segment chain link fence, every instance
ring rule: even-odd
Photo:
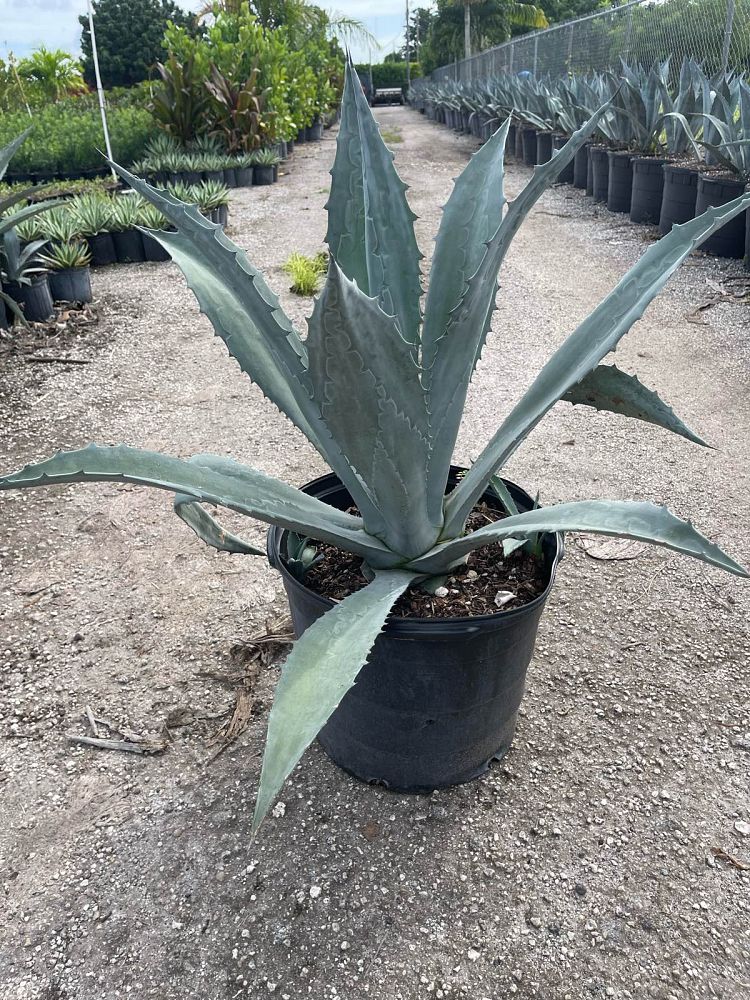
[[[452,80],[467,82],[496,75],[526,71],[539,75],[564,76],[568,74],[620,69],[620,59],[647,66],[671,56],[671,71],[677,74],[684,57],[696,59],[709,74],[722,69],[750,73],[750,0],[633,0],[614,7],[540,31],[527,34],[474,56],[437,69],[430,75],[433,81]]]

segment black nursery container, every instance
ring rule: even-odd
[[[678,166],[673,164],[664,164],[664,187],[659,222],[659,228],[662,235],[669,233],[674,224],[681,224],[694,218],[696,214],[696,203],[698,176],[698,171],[693,167]]]
[[[745,244],[744,269],[750,271],[750,209],[745,213],[746,219]]]
[[[632,194],[630,210],[630,218],[633,223],[657,224],[660,217],[664,186],[664,168],[665,160],[653,157],[634,157],[632,161]]]
[[[515,127],[515,143],[514,154],[516,161],[520,163],[523,162],[523,125],[519,122]]]
[[[545,535],[543,546],[549,581],[543,593],[527,605],[508,612],[470,618],[440,619],[406,619],[389,617],[365,667],[319,734],[319,741],[331,759],[354,777],[401,792],[422,793],[472,780],[487,771],[490,761],[501,758],[510,747],[524,690],[526,673],[533,652],[539,619],[551,589],[563,546],[559,535]],[[280,558],[284,532],[273,526],[268,533],[269,562],[281,571],[297,637],[332,606],[333,602],[313,592],[289,573]],[[328,475],[309,483],[302,490],[343,510],[352,502],[336,476]],[[532,500],[523,490],[508,482],[509,489],[522,510],[532,508]]]
[[[575,161],[571,160],[562,171],[558,174],[558,183],[564,183],[573,184],[574,180],[574,171]],[[568,140],[567,136],[559,134],[553,136],[553,150],[557,151],[563,148],[566,144]]]
[[[608,197],[609,179],[609,150],[602,146],[591,146],[589,150],[589,157],[592,174],[592,183],[591,194],[596,202],[606,202]]]
[[[547,162],[552,158],[553,150],[553,144],[554,138],[551,132],[541,131],[537,133],[536,150],[536,164],[542,164]]]
[[[702,174],[698,178],[695,214],[700,216],[707,208],[723,205],[744,194],[745,184],[743,180],[727,177],[718,177]],[[743,258],[745,254],[745,245],[746,223],[745,213],[741,213],[724,225],[703,243],[701,249],[714,255],[729,258]]]
[[[536,165],[537,145],[537,130],[529,127],[522,127],[522,138],[523,160],[524,164],[528,166],[532,166]]]
[[[632,192],[632,154],[628,152],[614,151],[609,151],[607,206],[610,211],[624,213],[630,213]]]
[[[147,233],[141,233],[145,260],[151,262],[165,262],[171,260],[169,252],[152,236]]]
[[[106,266],[117,262],[117,256],[114,241],[111,233],[108,232],[87,236],[87,242],[91,257],[91,266]]]
[[[49,276],[50,290],[54,301],[88,303],[92,301],[92,292],[89,266],[50,271]]]
[[[143,243],[140,232],[135,229],[121,231],[112,232],[117,260],[120,263],[126,263],[143,262],[145,258]]]
[[[573,186],[579,189],[586,189],[589,165],[589,144],[587,143],[577,149],[573,162]]]
[[[253,184],[257,186],[263,186],[273,184],[275,177],[273,165],[266,165],[256,164],[253,168]]]
[[[21,307],[25,318],[31,322],[43,322],[49,320],[54,313],[54,305],[49,286],[48,275],[44,273],[33,278],[30,284],[10,282],[4,285],[4,291]]]
[[[506,158],[515,154],[516,142],[516,133],[517,127],[513,122],[509,126],[506,138],[505,152]],[[495,131],[498,123],[494,121],[490,129],[491,133]]]
[[[239,187],[245,187],[252,186],[253,176],[253,169],[251,165],[250,167],[241,167],[235,168],[236,186]]]

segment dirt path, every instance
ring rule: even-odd
[[[542,627],[514,750],[483,781],[428,797],[397,796],[353,782],[313,746],[282,796],[285,808],[251,844],[249,827],[275,667],[252,672],[230,657],[230,646],[285,610],[278,578],[263,562],[208,551],[172,515],[168,496],[130,487],[94,486],[0,497],[0,886],[0,998],[42,1000],[222,1000],[246,996],[296,998],[572,998],[740,999],[750,988],[749,840],[734,828],[750,819],[750,684],[748,680],[750,586],[688,560],[650,549],[631,561],[593,561],[572,540]],[[100,346],[71,345],[92,363],[44,371],[13,358],[0,373],[0,468],[15,467],[59,447],[121,442],[178,453],[224,452],[299,484],[324,470],[312,450],[237,372],[171,266],[144,264],[96,274]],[[559,405],[515,458],[507,473],[543,498],[617,497],[662,500],[749,563],[748,498],[750,491],[750,328],[747,305],[725,302],[687,319],[714,291],[713,283],[739,277],[739,266],[696,257],[685,267],[618,352],[618,363],[656,389],[718,450],[703,450],[648,427]],[[645,233],[563,188],[548,194],[523,230],[507,262],[496,322],[476,380],[457,457],[471,459],[548,353],[643,251]],[[281,291],[288,285],[279,267],[290,251],[320,249],[333,138],[301,149],[278,186],[234,196],[230,232]],[[403,135],[396,154],[418,215],[420,244],[429,252],[444,198],[473,145],[405,109],[384,109],[378,117]],[[151,757],[70,747],[65,732],[85,733],[84,706],[126,729],[158,736],[168,718],[172,740],[163,756]],[[255,715],[242,739],[211,764],[208,740],[225,719],[244,669]],[[283,292],[283,302],[300,324],[310,304]],[[508,186],[515,194],[528,172],[512,166]]]

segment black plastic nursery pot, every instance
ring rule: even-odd
[[[664,174],[663,194],[659,222],[659,229],[662,235],[670,232],[673,225],[689,221],[696,216],[696,203],[698,176],[700,172],[694,167],[680,166],[668,163],[663,166]]]
[[[554,582],[556,567],[562,555],[562,541],[559,535],[545,535],[542,547],[549,580],[543,593],[527,605],[504,613],[469,618],[425,619],[389,617],[363,670],[317,737],[330,758],[354,777],[401,792],[422,793],[470,781],[486,772],[492,759],[499,759],[510,749],[541,614]],[[289,572],[281,559],[285,532],[273,526],[268,533],[268,560],[281,572],[297,637],[334,604],[308,588]],[[342,510],[348,507],[352,500],[335,475],[327,475],[306,485],[302,490]],[[513,483],[506,484],[521,509],[531,509],[532,498]]]
[[[579,189],[586,189],[589,165],[589,145],[587,142],[577,150],[573,160],[573,186]]]
[[[112,233],[118,263],[144,262],[145,258],[143,243],[140,232],[135,229],[121,231],[116,231]]]
[[[632,186],[633,177],[632,166],[632,153],[620,151],[609,151],[607,202],[608,209],[614,212],[629,213],[631,208]]]
[[[272,184],[274,181],[274,167],[271,165],[260,165],[256,164],[253,168],[253,184],[257,186],[262,186]]]
[[[536,162],[538,134],[536,129],[528,127],[522,127],[522,138],[523,160],[524,164],[528,166],[535,166]]]
[[[517,127],[513,122],[509,126],[508,132],[506,138],[506,155],[510,156],[515,154],[516,144],[516,137]],[[494,131],[496,125],[491,126],[491,131]]]
[[[87,237],[87,242],[91,258],[91,266],[104,266],[116,263],[117,258],[114,241],[111,233],[98,233]]]
[[[141,233],[145,260],[151,262],[165,262],[171,260],[171,257],[167,250],[153,237],[145,233]]]
[[[664,186],[664,165],[667,161],[663,159],[654,157],[634,157],[632,161],[632,192],[630,210],[630,218],[633,223],[657,224],[660,217]]]
[[[745,213],[746,219],[745,244],[744,269],[750,271],[750,209]]]
[[[223,169],[218,169],[214,170],[207,170],[203,171],[203,178],[207,181],[211,181],[219,183],[224,183],[224,173]]]
[[[574,160],[571,160],[562,171],[558,174],[558,183],[564,183],[573,184],[574,180]],[[561,150],[566,144],[568,140],[567,136],[560,134],[553,135],[553,151]]]
[[[17,303],[21,306],[26,320],[33,322],[43,322],[49,320],[54,313],[54,305],[49,286],[48,276],[46,273],[33,278],[30,284],[23,284],[15,282],[9,282],[4,285],[5,292]]]
[[[745,190],[745,181],[727,176],[715,176],[700,174],[697,186],[695,215],[701,215],[707,208],[724,205],[743,194]],[[702,244],[701,249],[714,255],[729,258],[743,258],[745,254],[746,221],[745,213],[741,213],[718,230]]]
[[[293,155],[294,151],[294,140],[286,140],[286,144],[287,158]]]
[[[224,184],[228,187],[232,188],[236,188],[238,184],[235,168],[224,168],[223,173]]]
[[[239,167],[235,168],[236,186],[239,187],[247,187],[252,185],[253,179],[253,167]]]
[[[50,290],[53,300],[70,302],[87,303],[92,301],[92,292],[89,265],[81,267],[54,270],[49,273],[49,282]]]
[[[554,146],[554,138],[552,132],[541,131],[537,133],[536,150],[536,164],[542,164],[547,162],[552,158]]]
[[[223,226],[227,226],[229,212],[228,205],[224,204],[213,209],[210,214],[213,221]]]
[[[592,178],[591,194],[596,202],[606,202],[608,197],[609,179],[609,150],[603,146],[591,146],[589,150],[589,159],[591,166]]]
[[[519,123],[515,127],[515,142],[514,155],[517,162],[523,162],[523,125]]]
[[[202,182],[202,172],[197,170],[190,170],[184,172],[182,176],[185,184],[197,184]]]
[[[306,128],[305,133],[306,137],[306,141],[320,141],[323,136],[323,124],[319,122],[316,122]]]

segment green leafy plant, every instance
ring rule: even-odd
[[[76,218],[67,205],[48,211],[41,222],[42,233],[48,240],[59,243],[69,243],[75,236],[80,235]]]
[[[78,240],[72,240],[65,243],[58,243],[52,246],[49,252],[41,257],[45,265],[53,270],[64,270],[88,267],[91,260],[90,252],[86,244]]]
[[[150,106],[152,114],[161,127],[181,144],[185,144],[198,133],[205,130],[205,117],[208,107],[208,95],[195,65],[194,57],[190,56],[182,63],[173,53],[164,63],[156,63],[161,83],[155,89]]]
[[[106,195],[94,194],[86,194],[74,199],[71,203],[70,211],[75,221],[77,232],[84,236],[94,236],[111,231],[114,223],[114,199]]]
[[[263,148],[251,154],[251,160],[253,165],[264,166],[275,166],[280,163],[280,158],[274,150],[269,148]]]
[[[224,532],[202,504],[220,505],[361,557],[373,582],[339,602],[303,634],[284,663],[271,714],[254,822],[256,830],[288,775],[358,675],[395,601],[408,588],[447,573],[476,548],[512,539],[525,542],[544,532],[585,531],[649,541],[746,577],[747,571],[687,522],[652,503],[596,500],[563,503],[516,513],[472,531],[466,519],[500,469],[552,407],[564,400],[647,420],[692,439],[698,439],[658,397],[612,365],[601,365],[690,251],[750,204],[750,194],[676,228],[647,250],[616,287],[555,352],[455,488],[446,493],[450,466],[468,388],[495,310],[498,270],[523,219],[597,126],[604,107],[547,163],[537,168],[525,189],[508,206],[503,191],[503,155],[509,120],[478,151],[457,180],[442,215],[423,314],[421,307],[420,256],[405,192],[354,73],[349,66],[328,209],[329,271],[303,340],[246,254],[194,209],[119,168],[122,178],[166,215],[176,232],[158,234],[232,355],[263,392],[306,435],[348,491],[357,514],[339,510],[254,469],[219,455],[198,455],[186,460],[121,446],[88,448],[60,454],[0,479],[0,490],[92,481],[128,481],[175,493],[177,513],[202,540],[225,551],[255,553],[259,550]]]
[[[210,79],[204,83],[211,97],[214,122],[212,135],[221,137],[229,153],[247,152],[260,146],[260,129],[262,112],[269,90],[262,91],[258,90],[258,70],[254,69],[244,82],[236,85],[214,65],[212,65]]]
[[[115,231],[125,232],[135,228],[139,224],[142,207],[142,200],[135,196],[127,195],[118,197],[113,201],[113,217],[112,224]]]
[[[319,289],[321,278],[327,268],[327,255],[323,254],[315,257],[309,257],[300,253],[292,253],[283,265],[283,269],[292,279],[291,291],[302,296],[313,296]]]

